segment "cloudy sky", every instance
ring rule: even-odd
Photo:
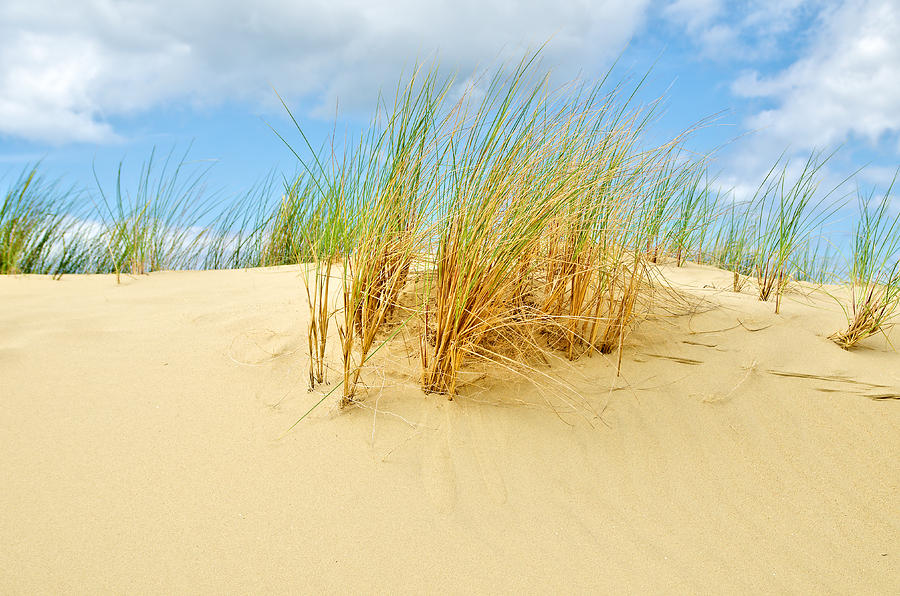
[[[792,154],[842,147],[830,170],[842,176],[868,163],[861,177],[869,183],[884,184],[900,161],[900,2],[896,0],[523,0],[431,0],[4,0],[0,8],[0,173],[42,159],[45,170],[79,184],[92,184],[92,163],[101,177],[112,173],[118,160],[141,162],[153,147],[184,147],[193,140],[192,157],[217,161],[211,176],[222,186],[248,185],[272,168],[293,169],[291,155],[266,124],[290,132],[273,89],[284,96],[314,138],[331,131],[337,106],[338,127],[365,119],[380,89],[391,89],[417,60],[439,59],[442,69],[465,76],[482,66],[517,57],[548,40],[542,63],[563,76],[600,77],[620,54],[619,74],[641,74],[653,65],[647,95],[669,92],[662,128],[676,130],[720,111],[719,125],[705,130],[693,142],[699,150],[734,140],[721,151],[715,167],[736,186],[747,183],[786,149]]]

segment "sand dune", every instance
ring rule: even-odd
[[[553,363],[561,382],[540,384],[514,375],[471,375],[456,402],[420,393],[413,344],[399,335],[364,378],[372,388],[362,407],[338,413],[331,397],[288,434],[283,432],[322,396],[306,390],[306,307],[297,268],[157,273],[115,281],[114,276],[0,277],[0,584],[1,593],[385,592],[900,593],[900,357],[881,337],[847,353],[825,338],[841,326],[842,312],[824,292],[801,286],[787,295],[781,316],[751,295],[731,293],[731,273],[690,265],[661,271],[682,296],[631,334],[617,379],[615,357]]]

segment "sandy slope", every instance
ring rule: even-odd
[[[791,294],[780,317],[751,296],[728,293],[729,273],[693,266],[664,272],[688,297],[676,310],[686,314],[647,321],[632,337],[617,381],[612,363],[598,357],[556,366],[571,386],[537,390],[524,379],[473,376],[464,397],[452,403],[417,391],[412,347],[397,339],[367,381],[384,388],[356,410],[338,414],[331,398],[285,437],[278,437],[321,396],[305,390],[305,305],[296,268],[153,274],[115,284],[114,277],[1,277],[0,288],[0,593],[76,592],[447,591],[509,592],[514,591],[888,593],[900,593],[900,400],[900,356],[877,338],[855,353],[844,352],[824,338],[840,324],[840,310],[823,294]]]

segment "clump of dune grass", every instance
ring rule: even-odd
[[[800,246],[806,242],[811,231],[833,213],[839,205],[837,201],[828,201],[839,185],[819,198],[817,194],[821,170],[832,156],[814,152],[808,158],[793,182],[788,182],[790,161],[779,159],[771,168],[760,185],[752,202],[762,215],[755,242],[754,269],[758,284],[758,298],[766,302],[774,295],[776,301],[775,312],[779,314],[783,291],[790,278],[790,264]]]
[[[313,151],[305,136],[306,146],[313,157],[302,158],[295,152],[312,178],[307,190],[318,200],[311,223],[303,234],[303,243],[316,269],[312,291],[307,287],[313,323],[310,329],[311,354],[321,367],[327,333],[329,283],[333,262],[340,261],[341,309],[335,312],[342,355],[343,383],[342,407],[354,401],[362,370],[372,351],[380,332],[385,328],[396,309],[398,296],[422,247],[431,183],[434,179],[433,164],[437,125],[437,111],[449,87],[449,81],[439,81],[436,68],[426,72],[416,69],[405,85],[399,85],[391,106],[378,111],[369,130],[360,139],[358,144],[345,147],[340,159],[325,160]]]
[[[355,219],[352,194],[355,190],[350,172],[353,162],[345,158],[338,168],[325,169],[319,155],[313,152],[311,160],[304,160],[291,148],[304,166],[310,178],[305,188],[301,187],[302,175],[286,189],[275,215],[261,257],[264,263],[273,264],[298,263],[304,268],[301,277],[305,289],[309,314],[308,328],[309,388],[327,382],[325,358],[329,323],[332,317],[331,288],[333,266],[343,260],[352,247]],[[312,148],[289,109],[287,110],[308,147]]]
[[[697,163],[685,168],[686,173],[682,179],[681,187],[673,200],[674,206],[670,224],[666,232],[676,263],[679,268],[696,252],[696,261],[700,262],[703,257],[699,254],[712,219],[718,196],[713,194],[707,171]]]
[[[36,166],[25,169],[4,194],[0,206],[0,274],[34,273],[58,276],[81,267],[87,257],[83,239],[78,235],[77,219],[73,216],[78,195],[70,189],[61,189],[57,183],[47,183],[41,177]]]
[[[543,309],[549,324],[545,325],[545,334],[562,336],[550,345],[561,345],[568,359],[573,360],[585,353],[609,353],[620,346],[634,318],[637,296],[642,289],[648,252],[636,248],[653,244],[645,238],[658,236],[659,229],[648,232],[645,223],[648,211],[641,201],[644,180],[649,176],[658,184],[659,171],[670,171],[671,164],[658,162],[659,155],[673,155],[670,151],[641,151],[637,145],[645,122],[637,119],[639,110],[624,118],[621,110],[609,126],[597,126],[587,142],[581,142],[579,162],[583,179],[573,190],[561,213],[545,231],[548,252],[545,257],[547,286]]]
[[[858,195],[859,215],[855,230],[850,275],[850,303],[848,308],[842,304],[848,323],[848,328],[830,335],[830,339],[845,349],[851,349],[867,337],[883,332],[892,325],[900,305],[900,214],[889,215],[891,193],[897,178],[897,173],[881,199],[873,205],[873,196]]]
[[[618,88],[604,95],[600,86],[584,88],[570,99],[562,99],[543,77],[532,77],[528,59],[511,72],[499,72],[484,85],[479,103],[463,98],[454,108],[446,143],[447,166],[435,200],[439,230],[434,239],[433,266],[423,299],[422,380],[423,390],[452,397],[458,392],[458,374],[472,361],[485,360],[513,370],[526,364],[528,356],[544,349],[559,350],[572,360],[587,351],[608,352],[621,344],[633,317],[645,256],[628,244],[638,237],[633,226],[642,183],[650,169],[668,167],[652,157],[666,151],[642,151],[638,144],[648,115],[616,101]]]
[[[576,359],[588,344],[593,344],[598,335],[597,322],[605,288],[616,265],[607,258],[614,252],[614,236],[624,230],[614,230],[621,218],[622,207],[628,203],[615,190],[622,191],[621,174],[632,157],[631,132],[625,124],[629,119],[623,109],[619,111],[606,130],[600,128],[605,121],[576,103],[563,126],[565,143],[554,157],[553,175],[558,176],[568,171],[578,172],[578,177],[570,180],[575,186],[559,213],[548,224],[540,241],[543,278],[542,310],[548,322],[543,331],[551,337],[551,346],[561,346],[569,359]],[[600,111],[610,111],[613,95],[603,100]]]
[[[199,269],[223,269],[291,264],[295,262],[296,240],[292,233],[297,227],[294,216],[282,217],[286,196],[291,197],[290,189],[296,185],[296,177],[292,178],[294,182],[280,181],[274,172],[270,172],[246,190],[218,202],[224,207],[207,227],[208,231],[202,244],[203,259],[198,264]],[[287,241],[287,245],[272,241],[273,236]],[[280,196],[280,201],[273,209],[272,198]],[[290,205],[289,210],[293,212],[301,211]],[[287,221],[287,225],[279,225],[279,221]],[[288,198],[289,205],[294,198]]]
[[[302,174],[289,184],[284,184],[284,189],[279,202],[275,207],[261,230],[258,261],[261,266],[274,266],[299,263],[314,258],[315,253],[321,251],[322,227],[327,218],[323,218],[323,213],[328,213],[328,209],[331,205],[326,201],[317,201],[315,195],[304,182]]]
[[[447,145],[449,163],[446,183],[438,186],[439,231],[434,252],[434,271],[427,286],[422,347],[422,389],[452,397],[456,394],[458,374],[467,359],[489,350],[495,358],[502,356],[485,343],[509,336],[521,327],[523,320],[534,316],[534,309],[520,301],[521,280],[531,277],[536,262],[526,257],[536,251],[546,226],[562,209],[570,189],[546,163],[554,144],[548,132],[556,122],[553,114],[546,115],[547,91],[545,79],[529,86],[526,75],[529,62],[522,62],[511,74],[497,73],[488,83],[482,99],[470,115],[468,97],[456,104]]]
[[[441,122],[440,107],[450,87],[450,79],[439,79],[436,69],[423,72],[417,68],[404,87],[399,85],[382,132],[359,152],[369,163],[359,186],[362,193],[356,212],[357,220],[353,251],[346,255],[343,270],[343,324],[340,328],[344,358],[344,392],[341,403],[345,406],[354,400],[363,367],[372,352],[378,337],[398,308],[398,298],[425,243],[436,176],[437,144]],[[351,364],[351,347],[356,342],[356,362]]]
[[[128,186],[123,163],[118,164],[111,192],[94,169],[96,187],[93,192],[63,186],[58,182],[48,182],[40,175],[40,164],[25,169],[3,194],[0,246],[4,273],[37,273],[58,276],[74,273],[141,273],[169,269],[212,269],[265,266],[295,261],[286,254],[296,248],[279,246],[281,240],[292,235],[274,224],[280,214],[269,209],[276,189],[274,174],[270,174],[242,195],[235,197],[209,194],[206,189],[206,177],[212,163],[187,159],[190,148],[177,156],[174,148],[160,158],[155,149],[140,169],[136,186]]]
[[[753,273],[754,257],[752,251],[752,240],[755,235],[757,223],[753,217],[755,204],[751,202],[742,202],[738,203],[728,200],[727,204],[718,214],[719,223],[716,228],[716,232],[712,240],[712,246],[707,250],[712,264],[732,272],[733,276],[732,291],[741,292],[747,280]]]
[[[825,236],[818,236],[815,241],[808,242],[805,247],[799,250],[792,264],[793,268],[792,277],[798,281],[803,281],[818,284],[832,283],[839,279],[839,274],[837,270],[838,261],[834,258],[834,246],[829,238]]]
[[[672,209],[677,195],[684,189],[685,177],[690,174],[690,168],[678,163],[677,147],[665,147],[664,152],[656,158],[658,166],[648,169],[646,186],[641,194],[642,211],[640,215],[641,229],[645,239],[645,252],[650,262],[657,263],[665,253],[666,245],[665,230],[672,218]]]
[[[694,231],[690,234],[690,238],[684,252],[687,256],[692,250],[695,263],[709,263],[711,258],[708,252],[710,238],[714,235],[717,221],[722,211],[722,206],[729,194],[721,188],[713,189],[712,181],[707,178],[702,200],[696,214],[697,222],[693,225]],[[690,255],[684,258],[691,258]]]
[[[422,246],[426,195],[421,185],[422,151],[431,123],[422,120],[417,123],[418,129],[404,128],[409,122],[394,123],[398,128],[391,130],[391,159],[382,172],[375,196],[364,204],[358,214],[359,231],[355,239],[354,251],[345,258],[343,273],[343,299],[344,323],[340,330],[344,354],[344,390],[342,404],[346,405],[354,400],[361,373],[378,336],[398,308],[398,298]],[[351,365],[349,348],[357,341],[356,363]]]
[[[325,360],[328,332],[328,323],[331,317],[330,305],[332,272],[334,264],[339,261],[345,251],[346,225],[347,216],[340,187],[330,187],[326,196],[319,196],[318,203],[313,203],[313,197],[317,196],[309,186],[301,188],[302,176],[285,191],[263,254],[263,262],[269,264],[299,263],[303,265],[302,279],[309,309],[308,346],[310,359],[309,374],[309,388],[313,388],[318,384],[327,382]]]
[[[104,228],[102,239],[109,259],[98,261],[96,268],[98,272],[114,272],[118,275],[123,272],[139,275],[153,271],[189,268],[201,261],[207,230],[201,224],[214,206],[212,202],[205,199],[203,180],[209,166],[188,162],[189,147],[179,159],[175,159],[174,149],[164,156],[160,165],[154,148],[149,158],[141,167],[136,188],[130,190],[123,185],[121,162],[117,170],[113,196],[106,192],[95,169],[94,174],[100,199],[96,207]]]
[[[704,253],[706,262],[733,272],[733,291],[740,292],[750,278],[756,278],[758,299],[766,302],[775,296],[776,312],[780,312],[781,296],[790,280],[825,279],[830,272],[830,261],[819,236],[811,243],[812,234],[830,218],[842,204],[842,197],[833,196],[846,179],[827,192],[820,193],[819,188],[822,170],[832,155],[815,152],[810,155],[795,174],[791,169],[791,162],[782,155],[767,172],[749,200],[735,201],[731,191],[707,194],[705,205],[697,210],[705,224],[695,224],[700,228],[698,256]]]

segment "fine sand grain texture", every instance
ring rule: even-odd
[[[339,390],[289,433],[281,435],[323,395],[307,391],[307,307],[298,268],[158,273],[121,279],[110,276],[0,276],[0,594],[62,593],[461,592],[799,593],[900,594],[900,357],[883,337],[869,338],[854,352],[843,351],[826,337],[847,323],[832,298],[807,286],[792,287],[784,297],[779,316],[752,294],[731,293],[732,273],[689,264],[660,270],[679,292],[668,301],[670,314],[647,319],[627,340],[618,380],[615,353],[537,369],[565,380],[539,388],[515,375],[465,373],[455,402],[421,392],[416,342],[400,333],[365,374],[362,405],[338,412]],[[326,392],[340,379],[340,371],[332,368]],[[338,367],[337,341],[326,361]]]

